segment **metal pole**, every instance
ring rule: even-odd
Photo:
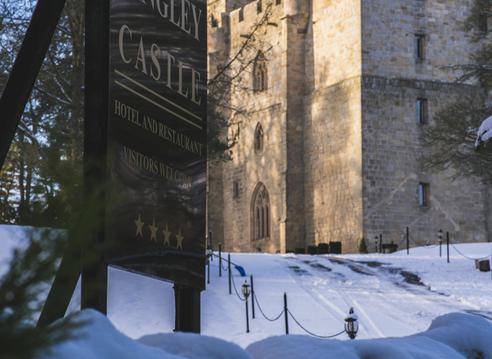
[[[442,240],[440,240],[439,243],[439,256],[442,257]]]
[[[1,116],[0,127],[0,169],[2,168],[9,149],[14,137],[20,120],[45,57],[65,4],[65,0],[38,0],[32,16],[30,23],[0,99],[0,112]]]
[[[207,284],[210,284],[210,257],[207,262]]]
[[[253,275],[250,276],[251,290],[251,294],[252,302],[251,300],[252,312],[252,318],[255,319],[255,304],[254,297],[255,293],[254,290],[254,286]]]
[[[219,277],[222,277],[222,246],[223,245],[219,244]]]
[[[376,239],[375,244],[375,252],[378,253],[378,242]]]
[[[406,243],[407,251],[407,255],[409,255],[409,227],[406,227]]]
[[[247,297],[245,301],[246,313],[246,333],[249,333],[250,332],[249,327],[249,322],[248,305],[248,299]]]
[[[382,248],[382,234],[380,234],[379,237],[379,249],[380,253],[383,253]]]
[[[287,296],[287,295],[288,294],[284,293],[284,308],[285,326],[285,332],[287,336],[289,333],[288,316]]]
[[[232,274],[231,267],[230,252],[228,255],[228,277],[229,293],[231,296],[232,292]]]
[[[212,237],[212,233],[213,232],[209,231],[209,246],[212,251],[213,254],[213,252]],[[212,262],[213,260],[213,255],[212,255],[210,259]]]
[[[449,248],[450,242],[449,232],[446,232],[446,236],[447,248],[447,263],[450,263],[450,252]]]

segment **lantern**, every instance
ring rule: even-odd
[[[355,339],[356,335],[358,331],[358,318],[356,314],[354,314],[354,312],[353,308],[350,308],[349,315],[345,319],[345,331],[348,335],[350,339]]]
[[[242,293],[243,295],[246,300],[249,298],[250,292],[250,285],[249,285],[246,280],[242,286]]]

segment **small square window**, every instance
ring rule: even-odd
[[[416,34],[415,37],[415,56],[417,61],[423,61],[425,58],[425,35],[421,34]]]
[[[429,195],[429,185],[428,183],[424,183],[420,182],[418,186],[418,202],[420,207],[428,207]]]
[[[428,122],[428,100],[425,98],[418,98],[416,102],[416,120],[417,124],[421,125],[429,123]]]
[[[276,5],[280,5],[281,4],[281,0],[276,0],[275,3]]]

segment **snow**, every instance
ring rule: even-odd
[[[481,145],[479,144],[486,142],[492,138],[492,116],[490,116],[482,122],[477,132],[477,138],[475,143],[475,147],[477,148]]]
[[[60,359],[111,358],[128,359],[139,358],[152,359],[156,358],[169,359],[289,359],[329,359],[341,358],[348,359],[377,358],[384,359],[403,358],[437,358],[459,359],[472,358],[492,358],[492,324],[479,316],[459,313],[448,314],[435,319],[428,330],[422,333],[408,337],[350,341],[324,340],[301,335],[279,336],[273,337],[251,344],[245,351],[238,346],[219,339],[193,334],[178,333],[174,334],[157,334],[144,337],[137,341],[133,340],[117,331],[107,318],[93,310],[86,310],[75,314],[77,320],[84,320],[87,324],[78,329],[74,339],[56,346],[49,352],[39,356],[39,359]]]
[[[67,359],[109,358],[128,359],[142,358],[149,359],[217,359],[226,358],[249,359],[249,355],[236,345],[213,338],[209,338],[194,334],[160,334],[143,338],[139,341],[135,341],[119,332],[105,316],[93,310],[85,310],[75,314],[75,320],[85,322],[74,334],[74,338],[54,347],[47,353],[40,355],[38,359]]]
[[[253,358],[272,359],[276,358],[289,359],[342,358],[346,359],[365,358],[427,358],[446,359],[461,358],[492,358],[492,344],[490,340],[492,333],[492,326],[490,322],[480,317],[467,314],[453,313],[436,318],[428,330],[420,334],[402,338],[388,338],[382,339],[346,341],[324,340],[303,336],[282,336],[269,338],[251,345],[246,350]]]
[[[257,305],[255,319],[250,318],[250,333],[246,333],[245,307],[233,291],[228,293],[227,271],[221,279],[218,275],[218,258],[211,262],[211,283],[202,295],[202,337],[189,346],[190,352],[173,351],[173,344],[188,339],[172,333],[174,326],[174,304],[172,284],[167,282],[141,276],[114,268],[109,268],[108,316],[112,324],[122,333],[132,339],[141,339],[139,343],[154,346],[156,350],[167,350],[170,355],[193,355],[193,345],[213,348],[222,346],[205,336],[212,337],[234,343],[247,350],[255,358],[281,357],[281,352],[309,345],[302,358],[324,349],[323,357],[354,358],[375,353],[405,349],[406,356],[397,352],[392,357],[428,357],[433,352],[447,358],[460,357],[459,337],[445,337],[438,333],[453,332],[447,327],[457,328],[478,327],[490,336],[489,322],[482,318],[492,319],[492,274],[476,271],[473,258],[486,257],[492,253],[492,243],[453,244],[450,249],[450,263],[446,262],[446,246],[441,247],[443,256],[439,257],[439,246],[411,248],[409,256],[404,250],[393,254],[383,254],[320,256],[231,253],[232,260],[254,276],[255,291],[264,313],[269,317],[275,317],[283,310],[283,294],[287,293],[289,310],[305,328],[319,335],[329,335],[343,331],[344,320],[352,306],[359,319],[360,329],[356,340],[351,342],[344,333],[335,340],[322,340],[301,335],[306,333],[289,317],[289,337],[271,337],[285,334],[284,316],[273,323],[263,318]],[[25,229],[13,226],[0,226],[0,274],[4,269],[12,249],[25,235]],[[472,347],[487,352],[470,334],[477,335],[476,330],[462,330],[462,339]],[[71,300],[70,311],[77,311],[80,301],[79,287]],[[245,279],[234,270],[234,278],[238,291]],[[265,350],[265,342],[279,348],[277,352]]]

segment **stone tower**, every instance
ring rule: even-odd
[[[445,66],[467,62],[472,45],[463,29],[471,1],[403,0],[259,0],[253,1],[209,0],[210,73],[235,54],[268,5],[273,9],[261,37],[262,43],[271,45],[264,53],[267,72],[267,88],[239,95],[230,91],[231,104],[240,103],[254,110],[237,125],[238,139],[231,161],[212,165],[209,172],[209,228],[214,234],[214,241],[223,243],[228,250],[282,252],[331,241],[342,241],[344,252],[355,252],[360,238],[367,238],[369,249],[374,250],[373,237],[382,233],[384,242],[400,243],[407,226],[415,243],[435,241],[438,228],[451,232],[456,241],[482,241],[491,239],[490,198],[486,189],[473,179],[450,181],[450,173],[437,174],[425,171],[422,165],[422,133],[438,108],[465,92],[475,91],[479,95],[481,89],[471,84],[455,84],[456,75]],[[254,62],[242,80],[246,86],[254,86]],[[256,147],[259,127],[262,131],[261,150]]]

